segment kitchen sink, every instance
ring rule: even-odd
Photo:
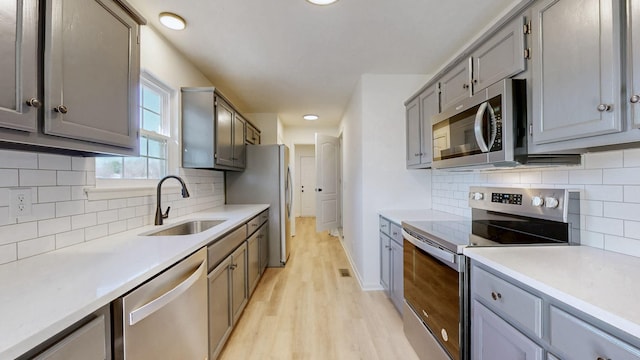
[[[141,235],[148,236],[164,236],[185,235],[189,235],[199,233],[207,230],[213,227],[221,224],[227,220],[220,220],[216,219],[214,220],[198,220],[190,221],[178,224],[159,230],[143,234]]]

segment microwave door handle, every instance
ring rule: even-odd
[[[474,130],[476,141],[481,151],[484,153],[488,152],[489,150],[482,133],[482,124],[483,116],[486,111],[488,106],[488,102],[483,102],[478,109],[475,117]]]
[[[491,123],[491,137],[490,141],[488,145],[488,149],[487,151],[492,148],[495,142],[497,135],[497,125],[498,127],[497,121],[493,107],[489,106],[488,107],[489,116]]]

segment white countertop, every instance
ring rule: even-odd
[[[640,308],[637,303],[640,298],[640,287],[637,282],[637,274],[640,274],[640,258],[630,256],[585,246],[549,247],[469,247],[464,250],[465,255],[527,285],[532,287],[636,337],[640,339]]]
[[[148,231],[162,228],[151,225],[0,266],[0,359],[12,359],[19,356],[152,277],[233,228],[247,221],[268,207],[268,205],[227,205],[178,218],[165,220],[165,226],[193,219],[227,219],[224,223],[197,234],[185,236],[138,236]]]
[[[390,220],[395,223],[400,225],[402,221],[411,221],[434,220],[442,221],[453,220],[466,220],[464,218],[454,214],[439,211],[430,209],[383,209],[378,211],[378,214]]]

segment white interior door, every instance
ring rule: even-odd
[[[316,171],[315,156],[300,156],[300,216],[315,216],[316,206],[316,196],[314,190],[316,187]]]
[[[317,231],[323,231],[333,229],[339,227],[339,204],[338,199],[339,183],[338,179],[339,171],[339,139],[335,137],[315,133],[316,162],[316,227]]]

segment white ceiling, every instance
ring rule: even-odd
[[[129,0],[163,36],[185,55],[226,95],[232,98],[243,113],[277,113],[285,125],[304,126],[303,114],[316,112],[321,118],[315,125],[337,125],[361,75],[365,73],[388,74],[430,74],[436,71],[482,29],[507,8],[514,6],[520,0],[341,0],[330,6],[313,5],[304,0]],[[164,11],[175,12],[187,20],[187,29],[182,31],[169,30],[159,25],[158,14]]]

